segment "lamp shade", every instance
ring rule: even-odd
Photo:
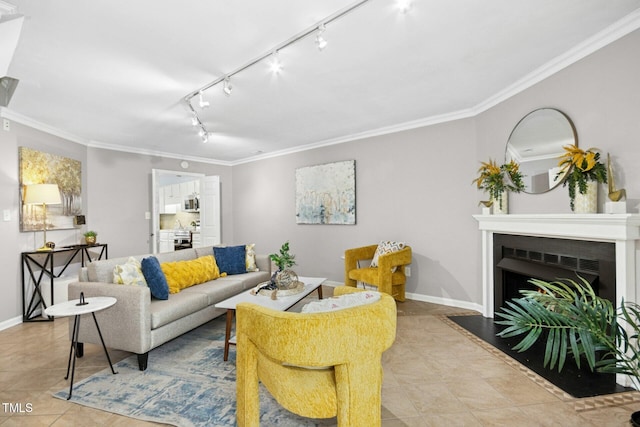
[[[55,204],[60,204],[61,202],[60,192],[57,184],[34,184],[25,186],[24,203],[27,204],[44,204],[48,205]]]

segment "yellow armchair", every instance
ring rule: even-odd
[[[358,268],[358,262],[362,260],[369,260],[373,259],[378,245],[371,245],[362,247],[345,250],[345,286],[357,287],[357,282],[363,282],[378,287],[378,290],[393,296],[396,300],[401,302],[405,301],[405,290],[406,278],[404,270],[404,266],[411,264],[412,254],[411,246],[405,246],[402,250],[379,256],[378,263],[378,267],[368,267]]]
[[[383,294],[380,300],[369,304],[322,313],[299,313],[275,311],[252,303],[238,303],[236,319],[237,425],[241,427],[259,427],[259,380],[279,403],[288,410],[304,417],[317,418],[337,417],[338,427],[381,426],[382,353],[392,345],[396,331],[396,304],[390,296]],[[338,286],[334,291],[334,296],[363,290]]]

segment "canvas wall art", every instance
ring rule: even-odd
[[[19,147],[19,180],[21,203],[22,208],[20,212],[20,232],[40,231],[44,229],[44,217],[41,205],[27,205],[23,203],[24,191],[24,186],[32,184],[57,184],[60,190],[61,204],[47,206],[47,230],[64,229],[74,229],[74,216],[82,213],[81,161],[40,151],[25,147]]]
[[[330,224],[351,225],[356,223],[355,160],[350,160],[319,165],[304,167],[296,169],[296,220],[298,224]]]

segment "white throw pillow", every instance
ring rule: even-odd
[[[371,263],[371,267],[378,267],[379,256],[394,252],[399,251],[405,248],[405,243],[403,242],[385,241],[381,241],[378,246],[374,255],[373,259]],[[395,266],[391,271],[395,271]]]
[[[345,294],[340,296],[311,302],[302,307],[301,312],[304,313],[313,313],[333,311],[345,309],[358,306],[372,303],[380,300],[381,296],[379,292],[373,291],[364,291]]]
[[[141,269],[141,264],[135,257],[130,257],[125,264],[115,266],[113,272],[113,283],[119,284],[139,286],[147,286],[147,284]]]

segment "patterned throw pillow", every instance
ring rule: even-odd
[[[258,267],[257,267],[255,255],[256,255],[255,250],[255,244],[247,244],[246,247],[246,271],[249,272],[254,272],[259,271]]]
[[[190,260],[161,263],[161,268],[166,278],[168,285],[169,293],[174,294],[180,292],[181,290],[191,286],[213,280],[221,276],[213,255],[209,255]]]
[[[385,241],[381,241],[378,246],[374,255],[374,257],[371,263],[371,267],[378,267],[378,262],[379,256],[394,252],[399,251],[405,248],[405,243],[403,242]]]
[[[147,283],[142,272],[141,264],[135,257],[130,257],[125,264],[115,266],[113,272],[113,283],[119,284],[139,286],[147,286]]]
[[[304,313],[313,313],[339,310],[353,307],[372,303],[380,300],[381,296],[379,292],[373,291],[365,291],[346,294],[340,296],[311,302],[302,307],[301,312]]]

